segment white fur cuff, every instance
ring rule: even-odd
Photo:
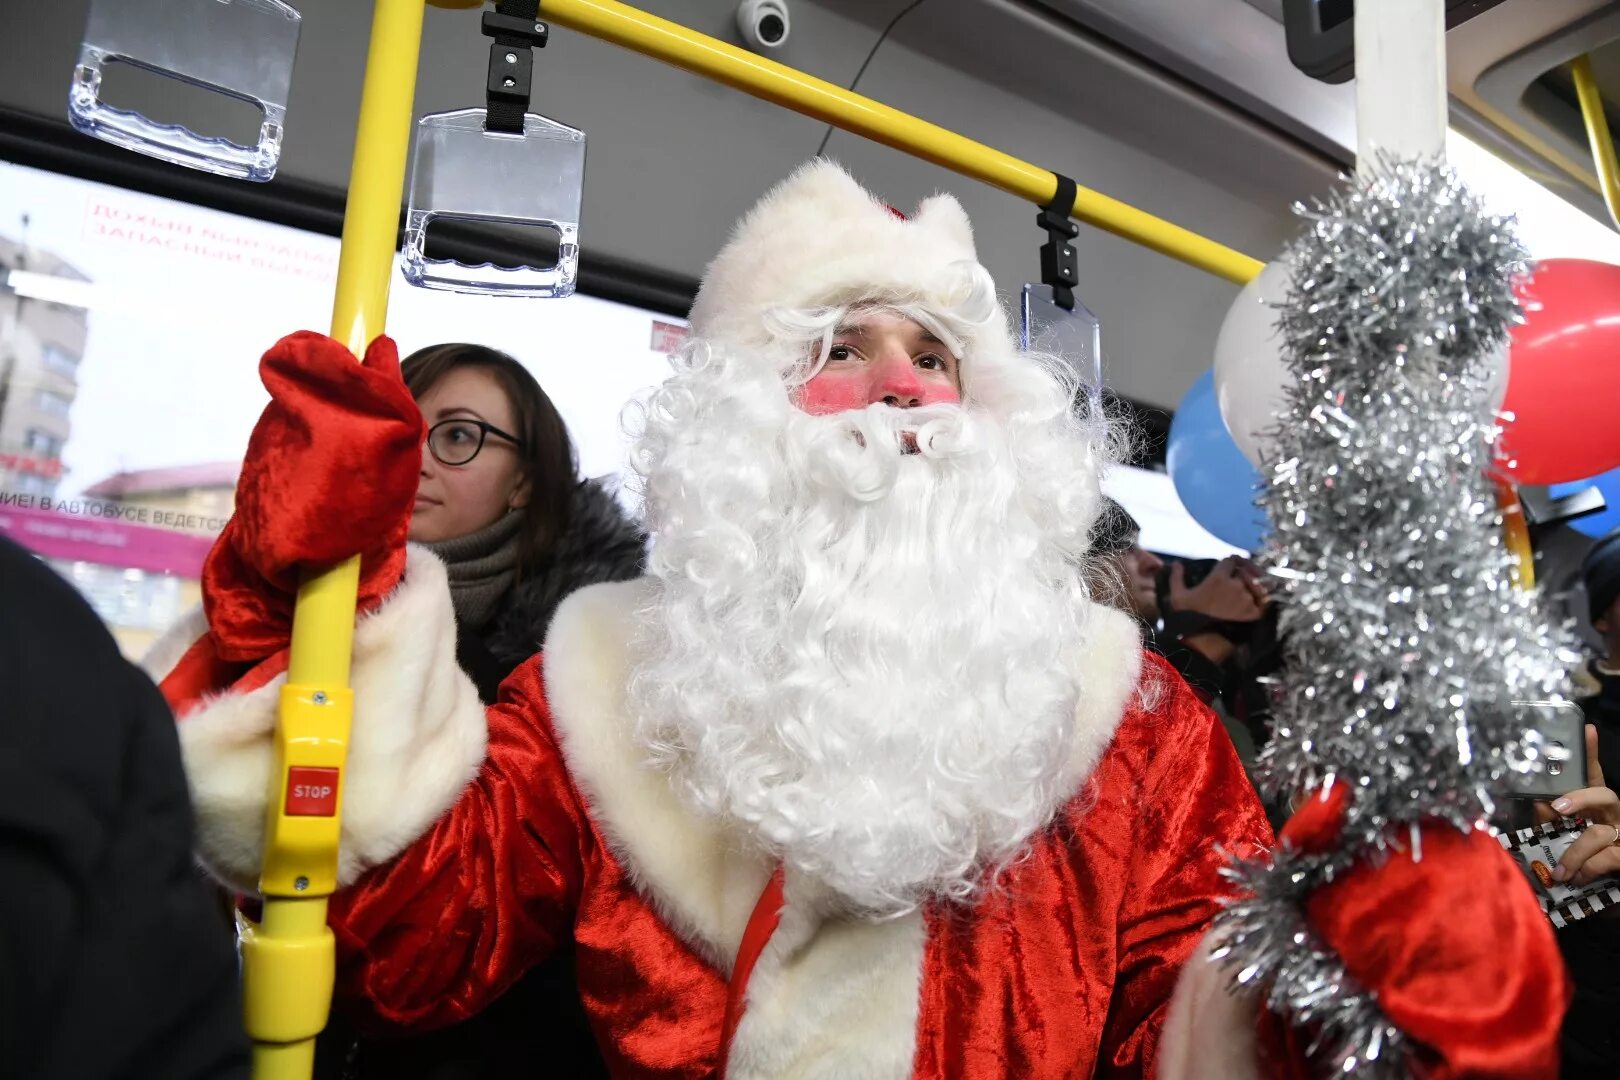
[[[392,596],[356,624],[351,675],[355,704],[343,793],[343,817],[339,856],[339,884],[347,885],[369,868],[389,860],[424,833],[452,804],[482,766],[486,742],[484,710],[473,685],[457,666],[455,625],[444,565],[431,553],[411,547],[404,578]],[[199,855],[212,872],[236,890],[257,892],[276,711],[284,675],[250,693],[211,697],[181,719],[178,730],[197,817]]]
[[[1258,1005],[1255,999],[1238,995],[1232,988],[1230,974],[1208,957],[1215,944],[1212,934],[1207,934],[1182,969],[1159,1042],[1156,1073],[1157,1080],[1197,1080],[1216,1076],[1226,1080],[1259,1080],[1256,1027]]]

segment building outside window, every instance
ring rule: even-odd
[[[41,349],[41,362],[46,369],[56,374],[72,377],[76,375],[80,358],[79,356],[57,345],[46,343]]]
[[[52,458],[60,456],[64,445],[63,441],[47,432],[31,428],[27,432],[23,441],[23,447],[26,452],[43,457]]]
[[[72,399],[64,395],[48,390],[38,390],[35,396],[36,406],[43,412],[65,417],[71,411]]]
[[[27,496],[51,496],[54,492],[58,482],[54,478],[24,473],[17,476],[9,485],[11,489],[19,494]]]

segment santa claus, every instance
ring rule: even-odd
[[[287,339],[265,359],[274,401],[255,435],[238,514],[208,564],[208,619],[179,628],[155,658],[179,714],[205,861],[222,879],[250,892],[257,878],[290,591],[298,567],[356,551],[366,556],[352,678],[357,697],[344,796],[341,889],[332,902],[341,999],[384,1025],[417,1029],[469,1017],[563,942],[575,948],[580,992],[611,1071],[625,1077],[1053,1077],[1227,1072],[1190,1048],[1213,1043],[1249,1069],[1255,1010],[1227,999],[1201,964],[1167,1033],[1177,981],[1222,901],[1222,861],[1273,839],[1224,729],[1161,659],[1144,653],[1133,621],[1090,601],[1084,564],[1106,434],[1071,408],[1075,389],[1061,364],[1018,351],[959,204],[939,195],[903,219],[832,164],[812,163],[747,215],[708,271],[691,315],[694,340],[675,373],[641,408],[634,454],[653,542],[646,579],[585,589],[562,605],[541,654],[512,676],[488,711],[458,669],[444,568],[401,540],[411,491],[380,468],[331,495],[306,490],[321,476],[419,444],[421,424],[395,392],[385,344],[361,368],[337,344],[310,334]],[[322,506],[361,527],[323,529]]]

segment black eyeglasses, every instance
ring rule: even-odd
[[[434,425],[428,430],[427,443],[429,451],[436,460],[445,466],[460,466],[470,463],[481,451],[488,436],[493,435],[522,449],[522,441],[486,421],[463,418],[450,418]]]

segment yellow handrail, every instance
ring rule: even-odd
[[[1050,172],[953,132],[804,73],[613,0],[541,0],[541,15],[553,22],[635,51],[931,162],[1042,206],[1057,194],[1057,178]],[[1072,217],[1231,281],[1242,284],[1257,275],[1264,264],[1237,251],[1098,192],[1081,187],[1074,202]]]
[[[1514,586],[1525,591],[1533,590],[1536,581],[1534,555],[1527,517],[1515,486],[1506,480],[1497,479],[1495,484],[1499,509],[1502,515],[1504,544],[1514,559],[1512,570]]]
[[[1590,145],[1601,190],[1612,220],[1620,228],[1620,170],[1599,87],[1588,54],[1571,61],[1571,71]]]
[[[345,759],[353,701],[348,684],[359,569],[357,558],[305,580],[299,591],[293,622],[287,683],[281,698],[260,886],[265,898],[263,920],[242,932],[245,1024],[254,1044],[254,1080],[307,1080],[313,1070],[315,1039],[327,1022],[335,973],[334,939],[326,924],[327,898],[335,889]],[[376,0],[347,198],[331,329],[357,356],[384,328],[400,206],[412,128],[413,100],[424,15],[424,0]],[[299,799],[303,813],[287,814],[289,794]]]

